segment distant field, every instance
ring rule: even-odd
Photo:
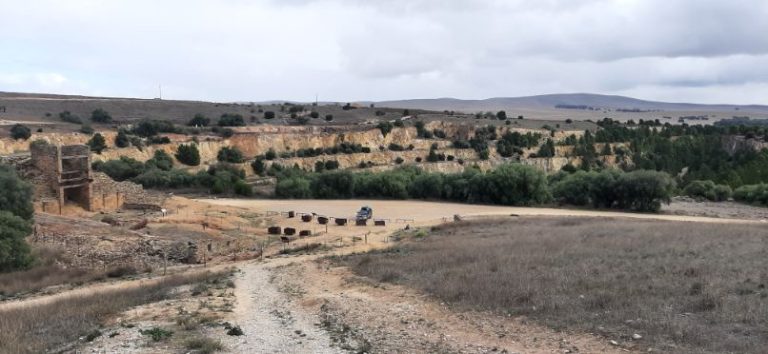
[[[439,227],[425,237],[406,242],[390,250],[347,257],[342,261],[359,274],[381,281],[403,284],[420,289],[462,309],[480,309],[525,316],[554,328],[598,333],[629,348],[675,353],[764,353],[768,343],[768,275],[765,271],[765,260],[768,255],[768,231],[761,225],[723,225],[617,219],[528,217],[513,220],[460,223]]]

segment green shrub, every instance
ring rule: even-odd
[[[196,144],[189,144],[185,145],[183,144],[178,146],[177,152],[175,155],[176,159],[183,164],[190,166],[198,166],[200,163],[200,156],[199,151]]]
[[[244,126],[246,125],[242,115],[238,114],[226,113],[220,117],[218,121],[218,125],[222,127],[233,126]]]
[[[755,204],[768,205],[768,184],[761,183],[759,184],[749,185],[745,185],[738,188],[734,191],[733,196],[734,199],[740,202]]]
[[[143,119],[132,128],[132,133],[139,136],[144,137],[151,137],[156,135],[160,133],[177,133],[178,131],[173,122],[166,120],[157,120]]]
[[[273,160],[277,158],[277,155],[274,149],[270,148],[266,153],[265,155],[265,159],[268,160]]]
[[[377,127],[385,137],[392,131],[393,127],[393,125],[389,122],[385,121],[378,123]]]
[[[119,130],[118,133],[115,138],[115,146],[119,147],[120,148],[124,148],[130,146],[130,139],[126,133],[122,130]]]
[[[32,258],[29,247],[24,239],[33,231],[28,220],[23,219],[7,210],[0,210],[0,272],[23,269],[29,266],[32,262]]]
[[[210,119],[205,116],[201,114],[196,114],[187,124],[188,126],[199,127],[207,127],[210,123]]]
[[[235,182],[233,189],[234,193],[238,195],[245,196],[251,196],[253,195],[253,191],[251,185],[250,185],[243,180],[239,180]]]
[[[732,191],[730,187],[726,185],[718,185],[710,180],[696,180],[689,183],[683,190],[683,194],[695,198],[706,199],[712,201],[724,201],[731,197]]]
[[[33,262],[29,247],[24,239],[32,232],[31,223],[34,211],[32,204],[32,186],[27,182],[21,180],[12,167],[5,165],[0,165],[0,272],[23,269],[27,267]]]
[[[244,159],[242,152],[236,147],[222,147],[219,151],[217,155],[217,160],[221,162],[238,163],[243,163]]]
[[[106,111],[100,108],[93,111],[92,110],[91,117],[91,121],[98,123],[110,123],[112,122],[112,118],[110,114]]]
[[[275,191],[276,196],[284,198],[290,198],[301,199],[310,198],[312,194],[310,187],[310,182],[308,179],[301,177],[290,177],[290,178],[278,180]]]
[[[94,133],[95,131],[91,126],[87,124],[83,124],[80,129],[80,132],[84,134],[90,135]]]
[[[4,164],[0,164],[0,210],[9,212],[25,220],[32,220],[34,213],[34,209],[32,205],[33,192],[33,188],[31,184],[21,179],[14,168]]]
[[[83,123],[81,118],[75,115],[68,111],[64,111],[59,113],[59,117],[62,121],[75,124],[81,124]]]
[[[122,155],[118,160],[111,160],[103,162],[94,162],[93,169],[105,173],[111,178],[117,181],[124,181],[135,177],[145,172],[144,164],[134,159]]]
[[[10,130],[11,137],[15,140],[26,140],[30,138],[31,136],[31,132],[30,128],[24,125],[20,124],[14,124]]]
[[[166,171],[173,169],[174,163],[173,158],[164,151],[162,150],[156,150],[154,153],[153,158],[149,160],[145,163],[146,168],[155,168]]]
[[[255,159],[251,164],[251,166],[254,172],[255,173],[260,176],[263,176],[266,171],[266,164],[265,164],[263,159]]]
[[[93,136],[87,143],[87,144],[90,148],[90,150],[95,152],[100,155],[102,151],[107,148],[105,138],[99,133],[97,133],[93,135]]]
[[[152,340],[156,342],[169,338],[173,335],[172,331],[157,327],[153,327],[153,328],[145,330],[139,330],[140,334],[147,336],[149,336]]]

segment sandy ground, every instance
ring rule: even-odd
[[[466,218],[489,216],[506,216],[510,215],[531,216],[573,216],[596,217],[611,217],[677,221],[728,223],[745,223],[760,222],[759,220],[749,219],[746,214],[744,218],[680,215],[631,213],[621,212],[566,209],[546,208],[514,207],[419,201],[365,200],[260,200],[238,199],[201,199],[201,201],[216,205],[244,207],[257,211],[283,211],[310,212],[333,217],[352,217],[361,206],[367,205],[374,209],[374,218],[390,219],[394,222],[400,219],[408,219],[417,222],[436,222],[444,220],[453,220],[453,216],[457,214]]]

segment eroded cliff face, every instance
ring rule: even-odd
[[[201,156],[201,166],[185,167],[194,172],[216,163],[219,150],[224,147],[237,147],[249,160],[272,149],[279,153],[311,148],[329,148],[345,143],[358,144],[371,149],[371,153],[340,154],[303,158],[274,159],[266,164],[277,163],[286,166],[296,166],[312,171],[318,161],[336,160],[342,169],[355,168],[362,164],[372,165],[368,170],[390,169],[397,166],[396,159],[401,158],[404,165],[417,165],[428,171],[443,172],[461,172],[465,167],[476,165],[485,170],[513,160],[499,156],[493,144],[489,145],[490,159],[485,161],[479,160],[477,153],[471,149],[452,149],[452,140],[468,140],[474,137],[475,122],[452,122],[432,121],[424,126],[430,131],[436,129],[444,131],[449,138],[442,140],[418,138],[416,127],[395,127],[385,136],[373,125],[352,127],[280,126],[264,125],[236,128],[233,136],[227,139],[214,136],[191,136],[172,134],[163,134],[171,139],[171,144],[145,146],[140,149],[136,147],[116,148],[114,144],[116,132],[100,131],[105,138],[108,148],[101,153],[92,155],[92,161],[107,161],[125,156],[141,161],[150,160],[158,149],[174,156],[180,144],[196,143]],[[40,139],[59,145],[85,144],[92,136],[79,133],[62,134],[52,133],[37,133],[26,141],[16,141],[9,139],[0,139],[0,156],[28,151],[30,142]],[[530,158],[538,151],[538,147],[524,150],[522,162],[534,166],[549,173],[558,171],[568,163],[579,167],[581,159],[573,156],[573,146],[557,146],[556,156],[551,158]],[[511,130],[524,134],[529,132],[542,134],[542,143],[551,137],[556,143],[571,135],[582,136],[584,131],[558,131],[552,137],[548,130],[517,128],[513,126],[502,126],[497,129],[499,136]],[[433,144],[437,145],[437,153],[453,157],[453,161],[430,163],[426,161],[430,148]],[[615,156],[599,157],[611,167],[617,164]],[[403,151],[391,151],[387,148],[391,144],[397,144],[409,150]],[[248,176],[253,173],[249,163],[240,164]],[[596,150],[601,152],[602,144],[596,144]],[[624,144],[612,144],[613,149]],[[419,157],[423,162],[416,162]]]
[[[37,140],[43,140],[51,144],[58,145],[72,145],[85,144],[91,139],[90,135],[79,133],[33,133],[29,140],[15,140],[8,138],[0,139],[0,155],[10,155],[20,153],[25,153],[29,152],[29,144]],[[105,138],[108,147],[114,147],[114,138],[117,134],[113,132],[100,132]]]

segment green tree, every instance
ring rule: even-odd
[[[200,156],[199,151],[196,144],[188,144],[186,145],[182,144],[178,146],[177,152],[175,155],[176,159],[183,164],[190,166],[198,166],[200,163]]]
[[[601,155],[605,156],[614,154],[613,153],[610,143],[605,143],[602,148],[601,153]]]
[[[25,220],[31,220],[34,214],[34,210],[32,204],[33,189],[31,184],[21,179],[18,175],[13,167],[4,164],[0,164],[0,210],[7,211]]]
[[[266,164],[265,164],[263,159],[259,158],[256,158],[251,164],[251,166],[254,172],[255,173],[260,176],[263,176],[266,171]]]
[[[620,174],[616,181],[616,191],[618,195],[617,201],[619,208],[638,211],[655,212],[660,209],[662,203],[669,203],[675,185],[673,180],[666,173],[662,172],[641,170]]]
[[[115,138],[115,146],[119,147],[120,148],[124,148],[130,146],[130,139],[126,133],[122,130],[119,130],[118,133]]]
[[[104,137],[99,133],[96,133],[87,143],[87,144],[90,148],[90,150],[95,152],[100,155],[102,151],[107,148],[106,141]]]
[[[273,111],[265,111],[264,114],[264,119],[274,119],[275,117],[275,112]]]
[[[34,213],[32,202],[32,186],[27,182],[21,180],[12,167],[5,165],[0,165],[0,272],[22,269],[31,264],[32,260],[29,248],[25,241],[25,237],[31,233],[31,223]]]
[[[543,172],[533,167],[519,164],[505,164],[486,174],[485,176],[477,175],[478,179],[474,181],[476,184],[476,195],[479,201],[488,201],[496,204],[509,205],[533,205],[545,203],[551,199],[546,176]]]
[[[315,176],[312,179],[310,187],[312,194],[315,198],[331,199],[350,198],[354,196],[355,182],[354,174],[348,171],[330,171],[332,172],[322,173]]]
[[[505,120],[507,119],[507,115],[505,111],[503,110],[501,110],[496,113],[496,115],[497,119],[501,120]]]
[[[221,162],[238,163],[243,163],[244,159],[242,152],[236,147],[222,147],[217,154],[217,160]]]
[[[385,138],[392,130],[393,128],[393,126],[390,122],[384,121],[382,122],[381,122],[377,125],[377,129],[378,127]]]
[[[537,154],[535,155],[538,157],[551,157],[555,156],[555,147],[554,143],[551,139],[547,139],[547,141],[540,148]]]
[[[98,123],[112,123],[112,119],[111,115],[105,110],[100,108],[93,111],[92,110],[91,117],[91,121]]]
[[[218,125],[222,127],[229,126],[244,126],[246,125],[242,115],[239,114],[225,113],[220,118],[218,121]]]
[[[188,126],[192,126],[196,127],[198,126],[203,127],[207,127],[210,123],[210,119],[202,114],[197,113],[187,124]]]
[[[308,179],[301,177],[292,177],[285,179],[280,179],[276,186],[275,193],[277,197],[290,198],[302,199],[311,197],[312,195],[310,187],[310,182]]]
[[[20,124],[14,124],[10,130],[11,137],[16,140],[26,140],[30,138],[31,136],[31,130],[27,126]]]
[[[32,263],[32,258],[29,247],[25,241],[25,237],[31,233],[31,227],[29,222],[5,210],[0,210],[0,272],[4,272],[26,268]]]

